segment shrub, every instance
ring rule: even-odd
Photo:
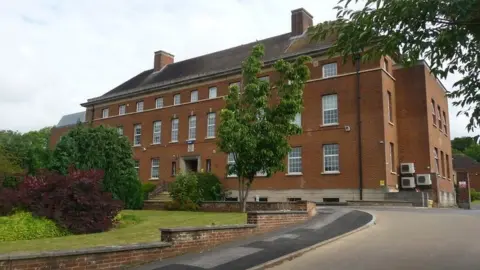
[[[153,192],[156,188],[157,186],[155,184],[151,183],[145,183],[143,184],[142,185],[142,191],[144,195],[144,199],[148,199],[148,197],[149,193]]]
[[[115,217],[122,208],[121,201],[113,199],[111,194],[102,191],[102,184],[103,172],[93,170],[87,171],[72,171],[67,176],[51,173],[35,177],[27,177],[19,187],[19,206],[31,212],[36,216],[45,217],[55,221],[60,226],[75,234],[102,232],[110,229],[113,225]]]
[[[177,175],[176,179],[169,185],[169,189],[170,195],[175,202],[179,204],[182,209],[183,205],[192,204],[198,205],[202,198],[201,197],[203,190],[199,187],[198,182],[198,178],[196,174],[192,173],[182,173]]]
[[[16,175],[5,175],[3,178],[2,182],[0,185],[0,190],[2,187],[7,188],[11,188],[16,189],[19,185],[21,182],[23,177]]]
[[[0,216],[3,216],[11,214],[14,208],[17,207],[18,202],[18,198],[17,193],[13,189],[7,188],[0,188]]]
[[[471,199],[472,202],[478,200],[480,200],[480,192],[478,192],[474,189],[470,189],[470,193]]]
[[[134,162],[132,156],[132,147],[126,136],[118,136],[116,129],[101,126],[97,127],[90,127],[78,126],[62,137],[61,141],[57,144],[53,153],[51,168],[63,174],[67,173],[69,167],[73,166],[80,170],[100,169],[104,171],[105,175],[102,183],[105,190],[113,194],[114,198],[123,201],[126,209],[140,209],[143,204],[143,196],[141,188],[141,184],[134,166]]]
[[[198,173],[196,174],[198,181],[198,186],[201,191],[202,191],[201,196],[201,200],[204,201],[216,201],[220,200],[224,197],[224,193],[223,188],[219,179],[217,176],[211,173]]]
[[[8,241],[27,240],[65,236],[69,234],[68,231],[56,225],[54,221],[41,217],[34,217],[31,213],[25,212],[18,212],[10,216],[4,217],[0,217],[0,242]]]

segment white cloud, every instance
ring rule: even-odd
[[[290,31],[290,11],[302,6],[314,15],[314,22],[333,19],[336,13],[333,8],[338,0],[299,0],[295,1],[281,0],[216,0],[204,1],[188,0],[166,1],[151,0],[145,1],[113,0],[97,1],[93,0],[75,1],[43,0],[3,1],[0,11],[0,35],[3,39],[0,55],[0,129],[12,129],[26,131],[56,124],[62,115],[83,110],[79,104],[104,93],[140,72],[153,66],[153,51],[164,50],[173,54],[178,61]],[[452,135],[465,135],[466,118],[452,119]],[[455,112],[451,107],[451,118]]]

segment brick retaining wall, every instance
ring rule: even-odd
[[[0,270],[27,269],[25,270],[64,269],[74,270],[79,269],[118,269],[163,259],[194,251],[204,251],[222,243],[249,236],[253,234],[267,232],[275,229],[307,220],[315,212],[299,211],[257,211],[247,213],[247,224],[219,226],[172,228],[161,229],[161,242],[156,242],[123,246],[101,247],[70,251],[58,251],[24,254],[0,255]]]

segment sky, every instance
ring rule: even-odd
[[[336,12],[332,9],[338,0],[203,0],[145,0],[141,1],[119,0],[14,0],[0,0],[0,129],[9,129],[24,132],[57,124],[62,115],[85,110],[79,105],[88,99],[99,96],[144,70],[152,68],[154,51],[163,50],[175,55],[175,62],[262,39],[290,31],[290,10],[303,7],[314,16],[314,23],[335,19]],[[455,116],[459,109],[450,105],[451,133],[453,137],[472,135],[466,129],[468,118]],[[451,89],[455,78],[451,77],[443,81],[447,89]]]

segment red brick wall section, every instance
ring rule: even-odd
[[[131,266],[163,259],[194,251],[200,251],[207,250],[221,243],[245,237],[257,233],[261,233],[292,224],[306,221],[310,216],[307,211],[259,211],[247,213],[248,224],[220,226],[192,227],[167,229],[160,229],[162,242],[156,242],[126,246],[102,247],[71,251],[49,252],[21,255],[0,255],[0,270],[24,269],[28,270],[49,269],[67,269],[71,270],[82,269],[123,269]]]

